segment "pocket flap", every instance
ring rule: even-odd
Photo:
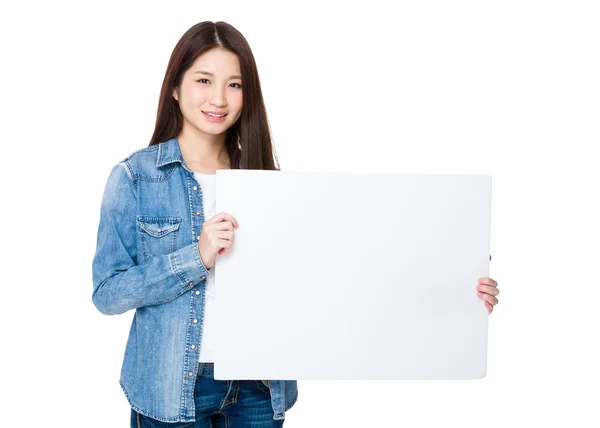
[[[178,230],[181,222],[181,218],[175,217],[153,217],[139,216],[138,220],[140,224],[140,229],[144,231],[150,235],[156,237],[161,237],[171,232]]]

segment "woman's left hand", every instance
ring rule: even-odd
[[[488,316],[493,310],[493,306],[497,304],[498,300],[495,296],[499,295],[498,284],[493,278],[484,277],[478,279],[478,284],[476,287],[478,297],[483,300],[485,305],[488,310]]]

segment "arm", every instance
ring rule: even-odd
[[[113,168],[107,181],[102,200],[96,250],[92,265],[94,288],[92,298],[94,305],[103,315],[119,314],[138,307],[161,304],[176,298],[192,288],[209,274],[201,260],[197,243],[193,243],[169,254],[161,254],[153,256],[141,265],[135,265],[136,253],[136,193],[133,181],[129,175],[126,163],[121,162]]]

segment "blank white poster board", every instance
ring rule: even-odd
[[[491,176],[269,171],[259,170],[218,170],[216,176],[216,211],[231,214],[239,223],[231,250],[217,258],[215,266],[215,379],[329,380],[446,379],[472,379],[486,376],[488,311],[476,294],[477,277],[489,277],[491,202]]]

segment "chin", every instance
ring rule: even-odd
[[[218,127],[208,128],[204,126],[203,127],[199,127],[197,128],[206,134],[216,135],[219,135],[226,131],[228,127],[227,124],[223,123]]]

